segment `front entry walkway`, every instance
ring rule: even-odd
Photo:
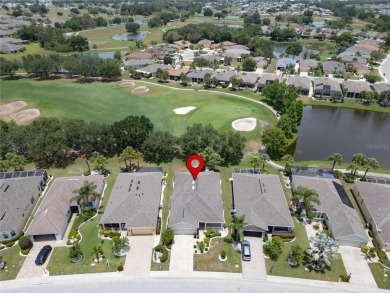
[[[144,236],[129,236],[130,251],[128,252],[124,266],[123,277],[149,277],[150,275],[151,259],[152,255],[154,235],[146,235]]]
[[[356,285],[361,285],[359,286],[378,288],[377,287],[375,280],[372,274],[364,255],[361,251],[360,248],[350,247],[343,246],[338,249],[342,257],[347,273],[351,275],[350,283]]]
[[[175,235],[174,241],[171,252],[170,261],[169,275],[176,277],[188,277],[192,276],[193,268],[193,253],[194,255],[193,242],[194,238],[193,235]]]
[[[267,280],[265,261],[263,251],[263,239],[255,237],[245,237],[245,240],[249,241],[251,250],[251,261],[242,261],[243,279],[250,279]]]

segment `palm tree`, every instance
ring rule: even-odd
[[[260,154],[259,157],[260,162],[262,162],[262,169],[264,172],[264,169],[266,161],[269,161],[270,159],[269,155],[267,154]]]
[[[93,152],[91,157],[90,160],[95,164],[95,168],[99,171],[104,170],[105,166],[105,165],[107,162],[107,158],[103,155],[98,152],[94,151],[96,152]]]
[[[255,168],[260,166],[261,163],[260,158],[258,155],[253,155],[250,160],[250,162],[253,166],[253,171],[255,171]]]
[[[114,254],[119,255],[119,254],[127,252],[129,248],[129,241],[127,237],[113,237],[113,250]]]
[[[294,192],[293,193],[293,199],[299,202],[303,201],[305,204],[306,209],[306,213],[308,217],[311,212],[312,203],[320,204],[320,201],[318,193],[314,190],[306,187],[298,186]]]
[[[336,164],[336,163],[340,165],[343,161],[342,155],[339,153],[332,153],[328,158],[328,160],[333,162],[332,168],[332,172],[333,171]]]
[[[84,181],[84,185],[77,190],[73,191],[74,195],[75,193],[76,195],[70,199],[70,202],[76,201],[83,211],[85,207],[88,206],[91,197],[95,198],[99,198],[100,194],[99,193],[95,191],[97,187],[93,182]]]
[[[119,157],[119,161],[124,162],[126,167],[126,169],[128,172],[130,168],[131,170],[131,161],[136,158],[136,154],[137,152],[131,146],[127,146],[122,152]],[[129,164],[127,163],[129,160]]]
[[[233,217],[233,221],[229,223],[229,227],[235,230],[235,235],[237,243],[240,239],[241,238],[243,238],[243,228],[249,224],[245,222],[245,215],[237,216],[239,215],[234,215]]]
[[[364,178],[366,178],[367,173],[370,168],[375,169],[379,168],[379,162],[374,158],[369,158],[371,157],[367,158],[366,157],[366,161],[365,168],[366,168],[365,173],[363,177]]]
[[[367,157],[363,154],[361,153],[357,153],[353,155],[351,162],[355,164],[360,167],[365,167],[367,163]],[[355,172],[356,174],[356,169]]]
[[[357,170],[359,166],[359,165],[353,162],[351,162],[349,166],[347,166],[346,170],[351,171],[350,174],[351,174],[353,178],[355,178]]]
[[[284,155],[281,159],[281,161],[285,163],[285,167],[287,168],[287,167],[292,165],[295,162],[293,157],[291,155],[287,154],[288,155]]]
[[[103,250],[101,245],[99,246],[94,246],[92,249],[91,256],[94,256],[97,260],[98,264],[100,262],[99,257],[99,256],[103,256]]]
[[[134,157],[135,160],[136,158],[137,162],[137,168],[139,168],[139,161],[142,159],[143,155],[141,152],[137,151],[136,152],[136,153]]]

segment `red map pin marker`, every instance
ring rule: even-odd
[[[204,161],[202,157],[196,154],[194,155],[189,156],[186,162],[187,169],[189,170],[192,175],[194,180],[196,180],[197,177],[200,172],[203,168],[204,164]]]

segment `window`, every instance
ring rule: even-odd
[[[13,229],[11,232],[11,237],[15,237],[16,235],[16,233]]]
[[[4,233],[3,232],[3,237],[4,239],[8,239],[9,238],[8,234]]]
[[[287,227],[283,227],[277,226],[273,228],[273,231],[276,232],[288,232],[289,230],[289,228]]]
[[[35,200],[33,196],[31,198],[31,203],[34,203]]]
[[[89,202],[89,207],[92,208],[93,208],[93,202]]]

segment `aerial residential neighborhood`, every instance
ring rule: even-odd
[[[212,290],[218,292],[389,292],[390,284],[390,4],[386,0],[309,1],[300,0],[262,1],[231,0],[223,1],[144,1],[2,0],[0,11],[0,291],[5,292],[199,292]]]

